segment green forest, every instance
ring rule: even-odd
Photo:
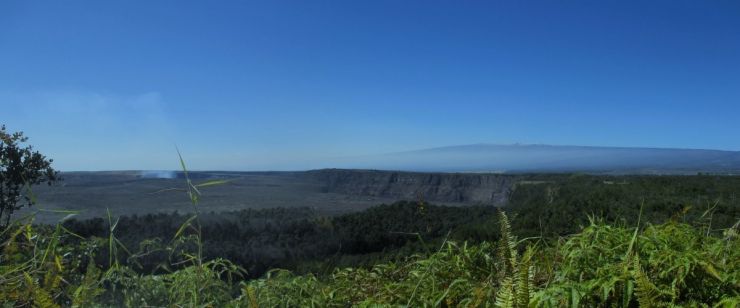
[[[740,207],[735,197],[740,190],[740,178],[728,176],[602,176],[577,174],[541,176],[544,180],[518,183],[504,209],[485,206],[453,207],[428,204],[422,200],[402,201],[340,216],[322,216],[308,208],[246,210],[222,213],[199,212],[200,191],[217,182],[195,184],[187,180],[193,208],[190,212],[117,217],[113,212],[109,217],[84,220],[67,219],[55,225],[33,224],[33,215],[21,218],[3,230],[0,266],[0,295],[6,307],[27,306],[49,307],[60,306],[276,307],[420,306],[429,307],[634,307],[638,306],[735,307],[740,303],[740,242],[738,238]]]

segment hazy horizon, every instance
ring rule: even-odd
[[[542,2],[486,2],[452,3],[421,1],[329,2],[302,2],[294,1],[195,3],[128,2],[124,3],[33,1],[5,1],[0,4],[0,121],[11,131],[24,131],[34,147],[54,160],[59,170],[178,170],[177,145],[191,168],[199,170],[302,170],[328,166],[332,159],[480,143],[714,149],[740,151],[740,126],[737,122],[740,106],[740,3],[732,2]]]
[[[301,165],[268,169],[205,169],[188,167],[189,171],[258,172],[283,171],[304,171],[324,169],[354,169],[423,172],[491,172],[495,173],[546,172],[586,172],[628,174],[693,174],[697,172],[716,172],[730,174],[740,172],[740,151],[731,151],[711,149],[635,147],[608,147],[569,145],[476,143],[478,144],[454,145],[395,152],[327,158],[308,161]],[[174,172],[182,171],[179,165],[171,169],[106,169],[60,170],[66,172],[138,172],[143,178],[175,178]]]

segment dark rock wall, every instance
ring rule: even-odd
[[[437,202],[500,205],[504,205],[518,177],[513,175],[462,173],[424,173],[368,170],[356,170],[326,169],[307,172],[308,176],[324,184],[324,192],[398,199],[415,200],[421,195],[425,201]]]

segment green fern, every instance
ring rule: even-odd
[[[531,296],[530,291],[531,286],[532,288],[532,271],[531,262],[534,251],[533,247],[528,247],[518,265],[518,270],[516,282],[516,290],[515,288],[517,307],[527,307],[529,304]]]
[[[740,296],[733,296],[731,297],[726,297],[722,299],[717,303],[712,307],[714,308],[735,308],[740,307]]]
[[[517,308],[515,285],[512,277],[506,277],[501,281],[499,289],[496,295],[495,306],[501,308]]]
[[[499,241],[498,254],[499,261],[502,265],[500,269],[502,277],[512,274],[515,270],[517,262],[517,249],[516,251],[517,240],[511,230],[511,226],[508,218],[504,211],[499,211],[499,220],[501,236]]]
[[[252,308],[257,308],[259,307],[258,300],[256,293],[256,289],[252,286],[248,286],[246,287],[245,287],[249,302],[249,307]]]
[[[658,301],[660,294],[659,290],[649,279],[640,266],[639,257],[634,256],[632,260],[633,271],[632,272],[636,283],[635,294],[641,307],[655,307],[659,306]]]
[[[60,307],[54,302],[53,298],[49,292],[39,285],[38,281],[31,276],[27,273],[24,273],[24,277],[25,281],[26,291],[28,295],[27,299],[29,300],[32,306],[37,307],[45,308]]]
[[[87,269],[79,286],[75,290],[72,297],[72,307],[88,307],[94,304],[97,297],[105,291],[100,286],[101,271],[97,268],[92,260],[89,261]]]
[[[531,272],[532,274],[531,261],[534,251],[533,247],[528,247],[521,259],[518,259],[517,247],[517,238],[512,234],[510,223],[505,213],[499,211],[501,233],[501,237],[498,254],[499,262],[503,264],[500,268],[500,284],[495,303],[497,307],[510,307],[514,308],[527,307],[531,298],[530,290],[532,283]]]

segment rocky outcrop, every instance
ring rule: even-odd
[[[512,175],[464,173],[427,173],[363,170],[329,169],[310,171],[306,174],[322,183],[324,192],[354,195],[379,197],[410,200],[415,200],[420,196],[426,201],[442,203],[458,203],[494,205],[499,206],[505,204],[518,176]]]

